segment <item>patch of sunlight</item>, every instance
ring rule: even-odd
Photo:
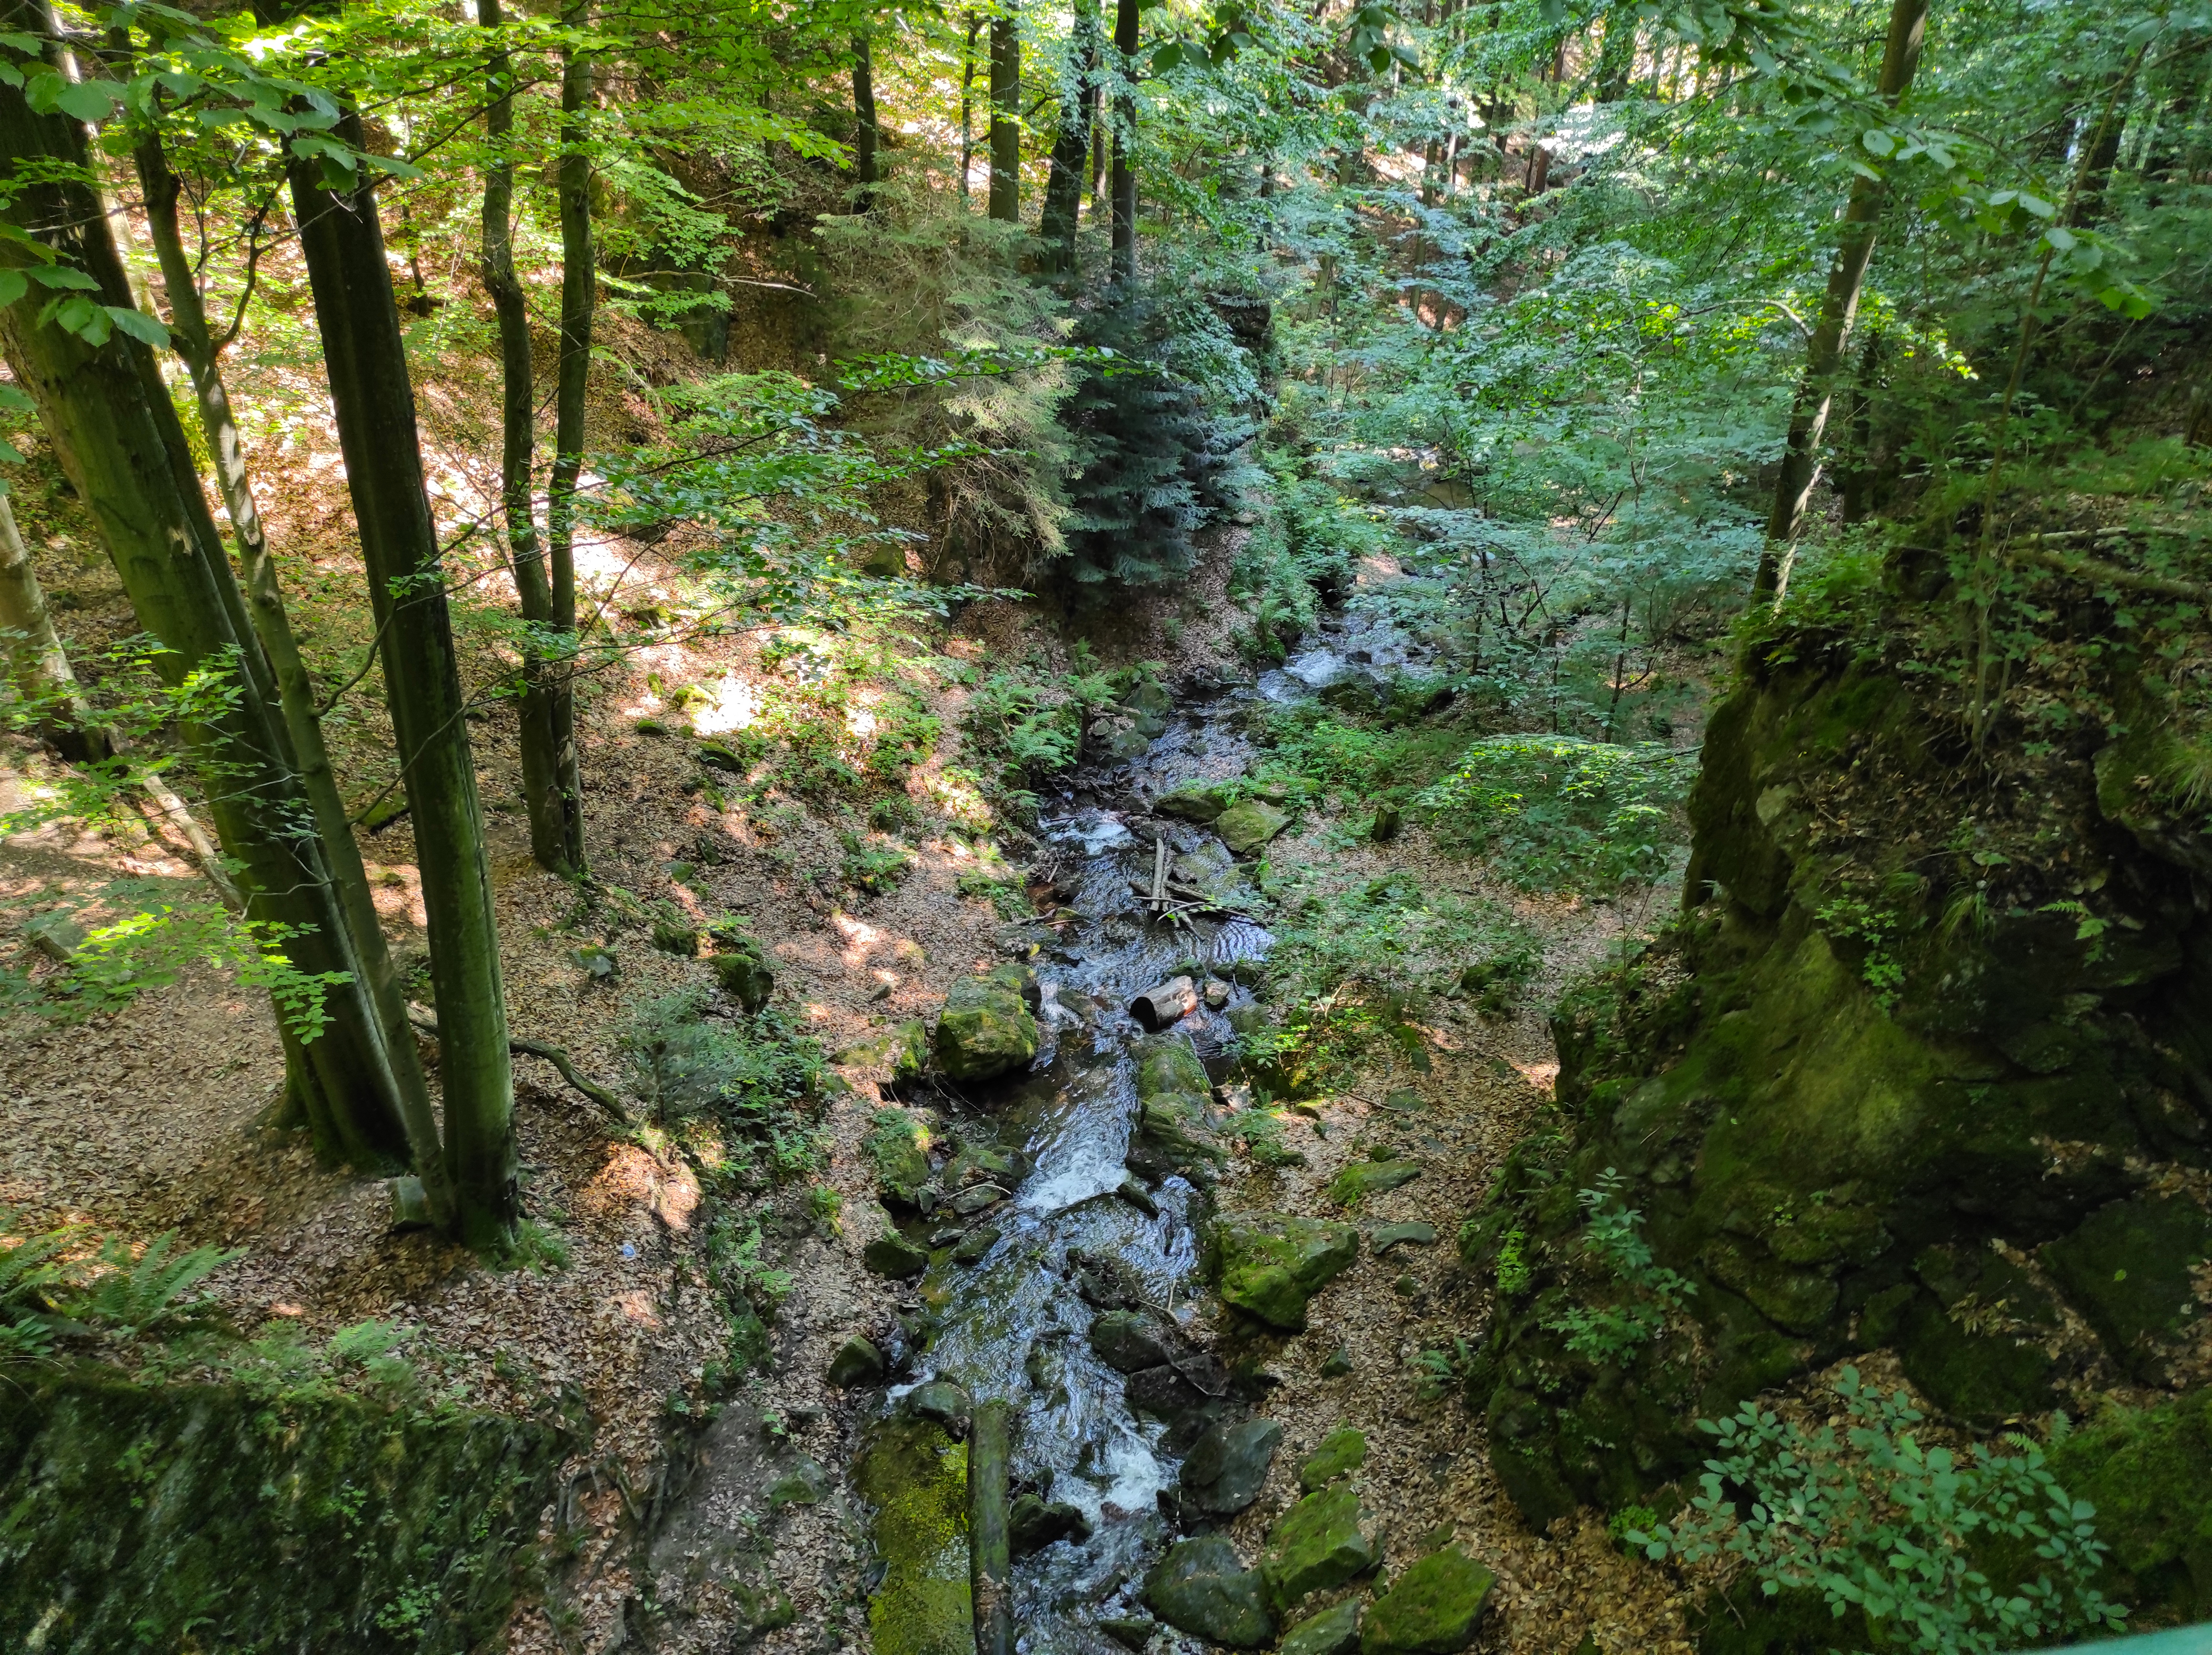
[[[695,732],[702,737],[720,735],[746,728],[758,718],[762,709],[762,698],[757,688],[732,675],[714,684],[699,687],[706,700],[693,712],[691,721]]]

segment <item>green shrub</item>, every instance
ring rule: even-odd
[[[793,1033],[781,1014],[769,1010],[743,1020],[706,1021],[707,991],[696,987],[647,1002],[634,1012],[619,1035],[627,1084],[654,1122],[685,1131],[690,1149],[709,1180],[781,1183],[810,1173],[822,1164],[826,1150],[813,1124],[830,1072],[817,1042]]]
[[[1642,1232],[1643,1215],[1622,1203],[1620,1192],[1626,1180],[1610,1167],[1600,1176],[1596,1187],[1578,1191],[1577,1198],[1586,1214],[1582,1241],[1584,1252],[1601,1263],[1607,1275],[1632,1295],[1624,1301],[1598,1306],[1574,1306],[1545,1326],[1565,1334],[1569,1349],[1596,1363],[1619,1364],[1664,1330],[1668,1312],[1680,1309],[1696,1286],[1672,1270],[1657,1264]]]
[[[1467,749],[1455,770],[1424,791],[1417,803],[1431,815],[1439,843],[1494,857],[1504,876],[1526,889],[1606,889],[1657,881],[1686,835],[1680,804],[1695,772],[1696,754],[1656,743],[1624,746],[1561,737],[1503,735],[1480,739]]]

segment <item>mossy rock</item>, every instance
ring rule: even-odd
[[[1493,1571],[1455,1546],[1429,1555],[1401,1572],[1385,1591],[1371,1603],[1361,1629],[1362,1655],[1453,1655],[1469,1646],[1496,1579]]]
[[[882,1354],[872,1342],[857,1333],[844,1339],[832,1356],[825,1372],[829,1384],[842,1389],[875,1385],[884,1379],[888,1368]]]
[[[893,1280],[903,1280],[922,1274],[929,1267],[929,1252],[895,1233],[871,1240],[863,1248],[862,1263],[872,1274]]]
[[[2191,1276],[2195,1267],[2212,1253],[2212,1215],[2182,1196],[2146,1196],[2106,1206],[2072,1233],[2042,1249],[2042,1262],[2068,1297],[2109,1347],[2141,1379],[2154,1383],[2160,1377],[2165,1345],[2180,1332],[2195,1303]]]
[[[1352,1264],[1358,1252],[1358,1231],[1348,1223],[1262,1212],[1226,1215],[1214,1225],[1210,1243],[1212,1277],[1224,1301],[1272,1326],[1292,1332],[1304,1330],[1308,1303],[1315,1294]]]
[[[1361,1599],[1353,1596],[1306,1619],[1285,1632],[1279,1646],[1279,1655],[1344,1655],[1357,1646],[1359,1622],[1364,1605]]]
[[[2147,1409],[2113,1409],[2051,1446],[2049,1466],[2072,1499],[2094,1506],[2096,1536],[2112,1548],[2105,1589],[2143,1610],[2160,1604],[2186,1622],[2212,1619],[2212,1385],[2165,1400]]]
[[[939,1070],[954,1082],[976,1082],[1027,1068],[1036,1058],[1041,1034],[1031,1008],[1036,1002],[1035,975],[1018,965],[1006,965],[956,985],[948,995],[934,1034],[934,1049]]]
[[[1291,1610],[1311,1594],[1341,1585],[1375,1567],[1382,1555],[1376,1540],[1362,1528],[1363,1512],[1357,1493],[1349,1487],[1335,1487],[1309,1494],[1292,1506],[1270,1529],[1260,1567],[1272,1602],[1279,1611]]]
[[[927,1026],[919,1019],[906,1021],[867,1037],[836,1054],[834,1061],[842,1065],[872,1069],[888,1068],[894,1084],[904,1084],[920,1077],[927,1065],[930,1047]]]
[[[1258,798],[1249,798],[1222,812],[1212,825],[1232,853],[1244,857],[1265,846],[1290,825],[1286,813]]]
[[[1339,1206],[1352,1209],[1370,1195],[1395,1190],[1419,1177],[1423,1169],[1418,1161],[1395,1159],[1388,1161],[1364,1161],[1348,1163],[1332,1179],[1327,1191],[1330,1197]]]
[[[204,1647],[255,1655],[300,1650],[375,1652],[394,1647],[394,1622],[406,1628],[406,1648],[429,1655],[457,1655],[495,1637],[505,1621],[565,1452],[558,1434],[537,1423],[496,1414],[428,1416],[340,1397],[275,1401],[229,1386],[146,1387],[89,1371],[12,1375],[0,1423],[0,1648],[75,1651]]]
[[[748,1013],[756,1013],[766,1006],[775,990],[776,977],[759,944],[748,937],[725,938],[721,940],[710,963],[722,991],[738,1002]]]
[[[1131,1168],[1156,1181],[1175,1173],[1201,1182],[1214,1176],[1229,1158],[1215,1131],[1210,1080],[1191,1043],[1181,1035],[1168,1034],[1146,1037],[1136,1047],[1139,1115],[1127,1159]]]
[[[900,1108],[880,1109],[863,1144],[877,1168],[879,1190],[886,1201],[910,1209],[920,1204],[921,1189],[931,1181],[927,1129],[921,1120]]]
[[[1180,785],[1156,799],[1152,808],[1157,814],[1177,817],[1203,825],[1215,821],[1230,805],[1227,792],[1216,785],[1189,783]]]
[[[1164,1622],[1181,1630],[1231,1648],[1256,1649],[1272,1642],[1276,1629],[1260,1570],[1245,1568],[1227,1537],[1218,1534],[1180,1541],[1170,1546],[1145,1579],[1142,1596],[1146,1605]]]
[[[885,1571],[870,1601],[869,1621],[875,1655],[972,1655],[975,1641],[967,1531],[967,1450],[935,1422],[908,1416],[879,1422],[870,1433],[855,1466],[855,1488],[872,1508],[869,1533]]]
[[[1232,1423],[1212,1425],[1199,1437],[1186,1457],[1178,1476],[1177,1498],[1186,1514],[1216,1519],[1229,1517],[1253,1505],[1262,1490],[1284,1432],[1278,1422],[1261,1416]]]
[[[1365,1462],[1368,1444],[1364,1434],[1355,1427],[1344,1426],[1327,1434],[1314,1453],[1299,1468],[1300,1486],[1309,1492],[1317,1491],[1334,1481],[1358,1470]]]

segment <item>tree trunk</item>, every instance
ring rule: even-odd
[[[852,84],[856,124],[854,149],[855,172],[860,188],[855,199],[863,214],[873,207],[875,185],[879,182],[879,131],[872,81],[872,68],[869,39],[865,33],[854,35]]]
[[[989,85],[991,112],[989,136],[990,177],[988,211],[991,219],[1011,223],[1019,222],[1019,173],[1021,153],[1020,52],[1016,18],[1010,12],[993,19],[990,27]]]
[[[1752,589],[1753,598],[1782,601],[1803,518],[1819,472],[1819,452],[1833,401],[1835,384],[1874,246],[1887,191],[1885,182],[1861,176],[1852,185],[1817,324],[1808,343],[1806,367],[1796,395],[1763,548]],[[1894,0],[1877,91],[1888,104],[1895,106],[1911,84],[1921,51],[1929,0]]]
[[[551,692],[553,730],[562,816],[562,873],[580,877],[586,870],[580,767],[574,732],[573,672],[575,647],[576,606],[574,556],[574,494],[582,464],[597,280],[590,197],[592,164],[586,147],[593,78],[592,64],[586,55],[571,51],[563,64],[558,193],[563,258],[561,312],[562,350],[557,370],[556,397],[556,450],[549,487],[548,537],[550,617],[560,658],[555,664]],[[589,25],[589,7],[580,0],[562,15],[572,27]]]
[[[510,1055],[488,860],[436,531],[424,486],[415,405],[374,189],[367,179],[343,197],[323,188],[319,166],[300,161],[291,170],[292,194],[381,645],[386,689],[408,790],[431,949],[431,974],[441,1036],[447,1172],[455,1191],[459,1239],[480,1250],[509,1237],[519,1214]],[[336,129],[341,142],[363,146],[359,118],[349,112]]]
[[[1074,270],[1077,261],[1077,239],[1085,172],[1091,148],[1091,112],[1093,106],[1091,94],[1097,77],[1101,29],[1094,0],[1086,0],[1077,8],[1074,18],[1076,74],[1073,82],[1062,89],[1061,106],[1040,227],[1041,233],[1048,245],[1049,267],[1065,272]]]
[[[520,614],[534,631],[544,635],[554,627],[553,597],[535,522],[532,492],[536,409],[534,369],[526,294],[514,265],[512,249],[513,161],[508,149],[513,127],[512,61],[503,51],[494,55],[487,68],[493,97],[486,113],[486,130],[493,157],[485,170],[480,276],[493,305],[500,343],[502,383],[501,511]],[[535,861],[551,872],[570,870],[570,809],[562,791],[561,743],[556,723],[556,670],[535,639],[524,646],[518,741],[524,800]],[[477,0],[480,27],[495,30],[503,23],[500,0]]]
[[[269,665],[295,760],[384,1039],[396,1088],[396,1101],[433,1215],[441,1225],[450,1221],[452,1202],[441,1171],[436,1119],[405,1008],[405,995],[392,959],[322,731],[313,682],[289,625],[276,567],[258,510],[194,266],[185,248],[178,216],[179,185],[155,135],[148,133],[133,155],[142,185],[149,236],[167,293],[172,344],[186,367],[204,440],[216,463],[219,490],[233,527],[246,579],[247,617]]]
[[[1132,161],[1136,126],[1136,106],[1133,94],[1125,89],[1115,100],[1111,174],[1111,239],[1113,277],[1117,282],[1133,283],[1136,274],[1135,241],[1136,183]],[[1138,73],[1135,58],[1139,36],[1139,0],[1117,0],[1114,44],[1125,87]]]
[[[118,330],[96,348],[52,322],[40,323],[40,288],[0,315],[7,355],[19,383],[32,397],[70,481],[94,513],[139,622],[164,645],[157,668],[172,685],[197,672],[229,677],[234,694],[182,731],[208,788],[210,808],[251,918],[293,928],[283,947],[295,966],[308,974],[343,973],[325,995],[326,1028],[299,1050],[304,1108],[322,1155],[365,1168],[404,1159],[408,1149],[389,1055],[319,844],[299,827],[312,817],[221,541],[192,470],[185,435],[148,348]],[[133,303],[104,205],[89,185],[89,154],[82,127],[63,114],[33,114],[18,88],[0,86],[0,155],[15,177],[45,174],[9,199],[4,216],[95,279],[97,301],[122,307]],[[40,9],[20,1],[5,8],[6,27],[35,36],[46,22]]]
[[[40,718],[40,734],[59,755],[72,762],[83,763],[105,756],[106,745],[71,669],[6,495],[0,493],[0,625],[12,635],[6,640],[9,680],[26,702],[44,703],[48,709]]]
[[[970,197],[970,177],[974,155],[972,129],[972,90],[975,46],[981,26],[975,14],[967,14],[966,36],[962,61],[960,115],[961,143],[958,192],[963,205]]]
[[[1012,1409],[1005,1400],[982,1402],[974,1411],[968,1447],[969,1480],[969,1533],[972,1611],[976,1655],[1014,1655],[1009,1522],[1009,1481],[1012,1444]]]

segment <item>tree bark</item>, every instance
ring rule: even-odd
[[[178,215],[180,186],[155,133],[148,132],[134,150],[150,239],[167,294],[172,344],[185,366],[203,435],[212,457],[246,578],[247,617],[273,676],[284,726],[385,1041],[396,1089],[395,1100],[433,1216],[442,1225],[450,1222],[453,1200],[441,1171],[436,1118],[405,1009],[405,994],[394,967],[321,728],[313,682],[292,632],[276,567],[254,496],[193,263],[185,252]]]
[[[1136,106],[1133,94],[1125,89],[1115,100],[1111,174],[1111,239],[1113,278],[1118,282],[1133,283],[1136,274],[1135,239],[1136,181],[1132,161],[1136,126]],[[1137,74],[1136,53],[1139,37],[1139,0],[1117,0],[1114,44],[1125,88]]]
[[[414,398],[373,185],[366,179],[343,197],[325,188],[318,164],[295,162],[289,180],[380,635],[386,688],[408,789],[431,949],[431,975],[441,1040],[447,1173],[455,1192],[459,1239],[480,1250],[504,1243],[518,1219],[517,1161],[513,1128],[511,1064],[490,877],[437,536],[425,488]],[[364,148],[359,118],[349,112],[335,130],[341,142]]]
[[[1021,153],[1020,52],[1016,18],[1009,11],[991,20],[989,45],[989,83],[991,113],[989,134],[990,175],[988,209],[990,219],[1012,223],[1019,222],[1019,173]]]
[[[485,173],[480,274],[495,312],[501,352],[502,393],[501,498],[510,565],[523,620],[538,634],[555,627],[552,591],[535,522],[532,487],[535,449],[536,389],[526,298],[513,260],[512,64],[507,53],[495,52],[487,68],[493,97],[486,113],[486,132],[493,154]],[[562,745],[556,722],[556,670],[535,638],[524,646],[518,737],[523,793],[534,859],[547,870],[562,874],[571,870],[571,809],[562,786]],[[479,25],[490,31],[504,23],[500,0],[477,0]]]
[[[208,791],[210,809],[251,918],[292,928],[284,949],[301,972],[344,974],[325,994],[326,1028],[303,1046],[287,1030],[306,1094],[300,1100],[324,1156],[366,1167],[404,1159],[408,1149],[388,1051],[320,845],[299,825],[313,819],[252,634],[173,406],[149,349],[118,330],[97,347],[38,317],[44,298],[38,288],[0,317],[7,355],[20,385],[31,395],[70,481],[94,513],[139,622],[164,645],[156,668],[173,686],[199,672],[230,679],[234,693],[182,730]],[[67,116],[32,112],[19,88],[0,86],[0,154],[15,176],[46,172],[7,202],[6,217],[95,279],[98,303],[129,307],[133,302],[104,204],[89,185],[90,159],[82,128]],[[4,9],[5,27],[30,35],[45,32],[41,9],[20,0]]]
[[[1875,243],[1887,189],[1884,181],[1861,176],[1853,180],[1818,321],[1808,341],[1806,367],[1798,388],[1752,596],[1779,603],[1784,594],[1804,514],[1819,474],[1819,453],[1833,401],[1838,376]],[[1877,91],[1893,107],[1910,87],[1920,55],[1929,0],[1894,0]]]
[[[84,763],[105,756],[106,744],[71,669],[6,494],[0,493],[0,626],[11,634],[6,641],[9,677],[19,695],[29,703],[45,703],[50,710],[40,719],[40,735],[58,755],[71,762]]]
[[[1040,227],[1041,234],[1048,245],[1048,260],[1052,270],[1071,273],[1077,264],[1077,240],[1084,177],[1091,149],[1091,116],[1099,63],[1101,27],[1094,0],[1085,0],[1077,6],[1074,21],[1076,74],[1073,83],[1062,89],[1061,106]]]
[[[854,150],[855,172],[860,188],[856,199],[860,212],[868,212],[874,205],[874,187],[879,181],[879,130],[872,81],[872,66],[869,39],[864,33],[854,34],[852,83],[856,124]]]
[[[594,71],[588,55],[571,51],[563,64],[558,191],[563,258],[561,312],[562,350],[556,376],[555,455],[549,487],[548,525],[550,621],[562,658],[554,666],[551,697],[558,781],[563,810],[563,866],[555,870],[579,877],[586,870],[580,767],[574,732],[573,672],[575,646],[576,606],[574,555],[574,494],[582,464],[592,340],[596,304],[596,258],[590,200],[592,164],[586,147]],[[590,22],[587,0],[580,0],[564,13],[564,21],[579,27]]]

